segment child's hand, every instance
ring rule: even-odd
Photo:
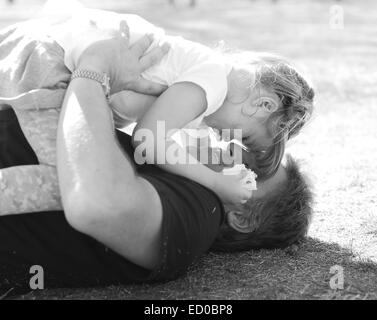
[[[225,175],[221,173],[217,173],[214,191],[216,192],[224,204],[229,204],[236,205],[243,204],[252,197],[252,190],[245,187],[244,179],[247,175],[247,171],[243,171],[236,175]]]

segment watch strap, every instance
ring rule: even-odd
[[[110,84],[110,77],[105,73],[99,73],[94,71],[83,69],[77,69],[72,73],[71,78],[71,80],[78,78],[83,78],[92,80],[98,82],[103,86],[106,98],[109,99],[110,95],[110,89],[111,91]]]

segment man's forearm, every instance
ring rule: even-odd
[[[101,206],[111,203],[116,207],[117,201],[104,201],[104,199],[116,199],[117,181],[134,177],[134,172],[130,163],[125,160],[125,156],[119,147],[116,141],[111,113],[101,86],[98,82],[85,79],[75,79],[70,83],[63,106],[58,131],[58,166],[59,182],[61,190],[63,205],[68,205],[71,193],[80,190],[85,190],[85,194],[90,195],[94,205]]]

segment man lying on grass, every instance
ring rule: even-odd
[[[137,165],[133,160],[133,150],[130,137],[120,132],[114,133],[113,121],[103,88],[99,82],[77,77],[69,84],[62,109],[58,132],[58,168],[60,189],[63,202],[64,212],[46,212],[0,217],[0,282],[2,291],[17,286],[28,288],[30,266],[39,265],[45,269],[45,287],[60,286],[81,286],[162,281],[174,279],[186,271],[189,265],[211,248],[230,251],[287,246],[303,238],[307,231],[311,210],[311,194],[308,186],[293,160],[288,158],[286,166],[281,165],[274,176],[258,183],[258,189],[247,204],[225,207],[214,192],[190,180],[164,171],[153,165]],[[136,54],[124,46],[123,39],[112,39],[97,43],[97,48],[102,44],[105,50],[98,50],[98,55],[82,56],[81,62],[85,68],[99,72],[107,70],[115,88],[128,87],[132,81],[134,88],[140,79],[140,64],[129,65],[124,61],[116,60]],[[37,163],[35,155],[24,139],[12,110],[0,111],[0,122],[2,130],[0,161],[2,168]],[[109,64],[123,66],[113,75]],[[139,55],[131,61],[138,61]]]

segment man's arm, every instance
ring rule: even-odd
[[[115,135],[112,117],[101,84],[87,79],[74,79],[69,85],[63,105],[58,130],[58,161],[57,165],[63,206],[67,220],[73,227],[103,243],[129,260],[145,268],[154,268],[158,260],[160,229],[162,218],[162,210],[159,196],[154,188],[145,180],[137,177],[129,160],[122,151],[117,142]],[[123,59],[132,53],[140,57],[149,46],[151,41],[144,37],[143,51],[138,47],[137,52],[130,52],[129,48],[116,40],[103,41],[97,45],[98,57],[90,53],[89,59],[82,59],[79,68],[101,72],[109,70],[104,67],[109,63],[117,63],[116,59]],[[136,81],[143,68],[147,68],[156,59],[151,59],[149,64],[135,66],[140,71],[134,72]],[[100,50],[101,46],[107,48],[111,46],[124,54],[115,57],[111,55],[117,50]],[[116,83],[118,89],[127,85]],[[130,67],[126,70],[129,76]],[[123,78],[120,73],[119,79]]]
[[[156,191],[144,180],[137,177],[131,164],[116,142],[111,114],[106,101],[101,85],[93,81],[84,79],[75,79],[70,84],[63,107],[58,132],[58,171],[63,205],[67,219],[71,225],[79,231],[88,234],[138,265],[152,268],[157,260],[162,212],[160,201]]]

